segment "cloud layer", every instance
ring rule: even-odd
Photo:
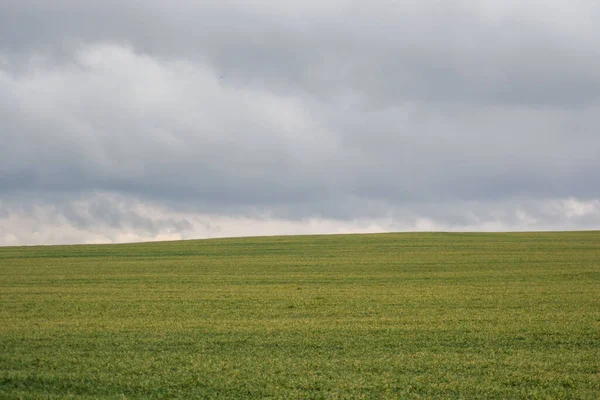
[[[395,3],[379,0],[364,6],[348,1],[281,3],[267,1],[173,2],[44,2],[29,0],[0,6],[0,245],[142,240],[259,234],[404,230],[600,229],[599,205],[600,91],[600,8],[592,2],[453,2],[451,6],[429,1]]]

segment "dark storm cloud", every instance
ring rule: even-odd
[[[570,198],[580,205],[598,199],[600,96],[600,8],[593,2],[432,2],[318,2],[222,1],[218,2],[46,1],[0,1],[0,196],[4,202],[3,215],[29,215],[38,203],[54,210],[43,215],[60,217],[77,229],[87,229],[100,222],[109,229],[129,228],[149,234],[191,230],[193,224],[180,215],[166,220],[136,211],[136,205],[148,201],[181,212],[229,216],[267,215],[288,220],[315,218],[349,221],[359,218],[389,218],[410,222],[429,217],[438,227],[471,226],[497,221],[491,210],[504,207],[499,226],[513,227],[528,219],[514,216],[520,206],[528,216],[545,203]],[[133,201],[122,210],[92,197],[92,193],[110,193]],[[539,227],[566,224],[552,212],[535,216]],[[568,218],[588,228],[596,205]],[[36,199],[28,212],[14,208],[25,199]],[[85,205],[74,207],[74,200],[85,197]]]

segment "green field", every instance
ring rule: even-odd
[[[98,245],[0,248],[0,399],[127,398],[497,398],[600,399],[600,232],[564,233],[457,234],[441,233],[309,236],[205,240],[121,245]]]

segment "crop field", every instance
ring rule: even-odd
[[[600,399],[600,232],[470,234],[438,233],[270,237],[131,244],[0,248],[0,399],[43,399],[260,398],[289,399],[395,398]]]

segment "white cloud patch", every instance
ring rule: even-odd
[[[587,218],[592,219],[600,217],[600,200],[598,199],[587,201],[581,201],[571,197],[570,198],[551,202],[548,206],[549,209],[553,214],[565,217],[571,219],[580,219]]]

